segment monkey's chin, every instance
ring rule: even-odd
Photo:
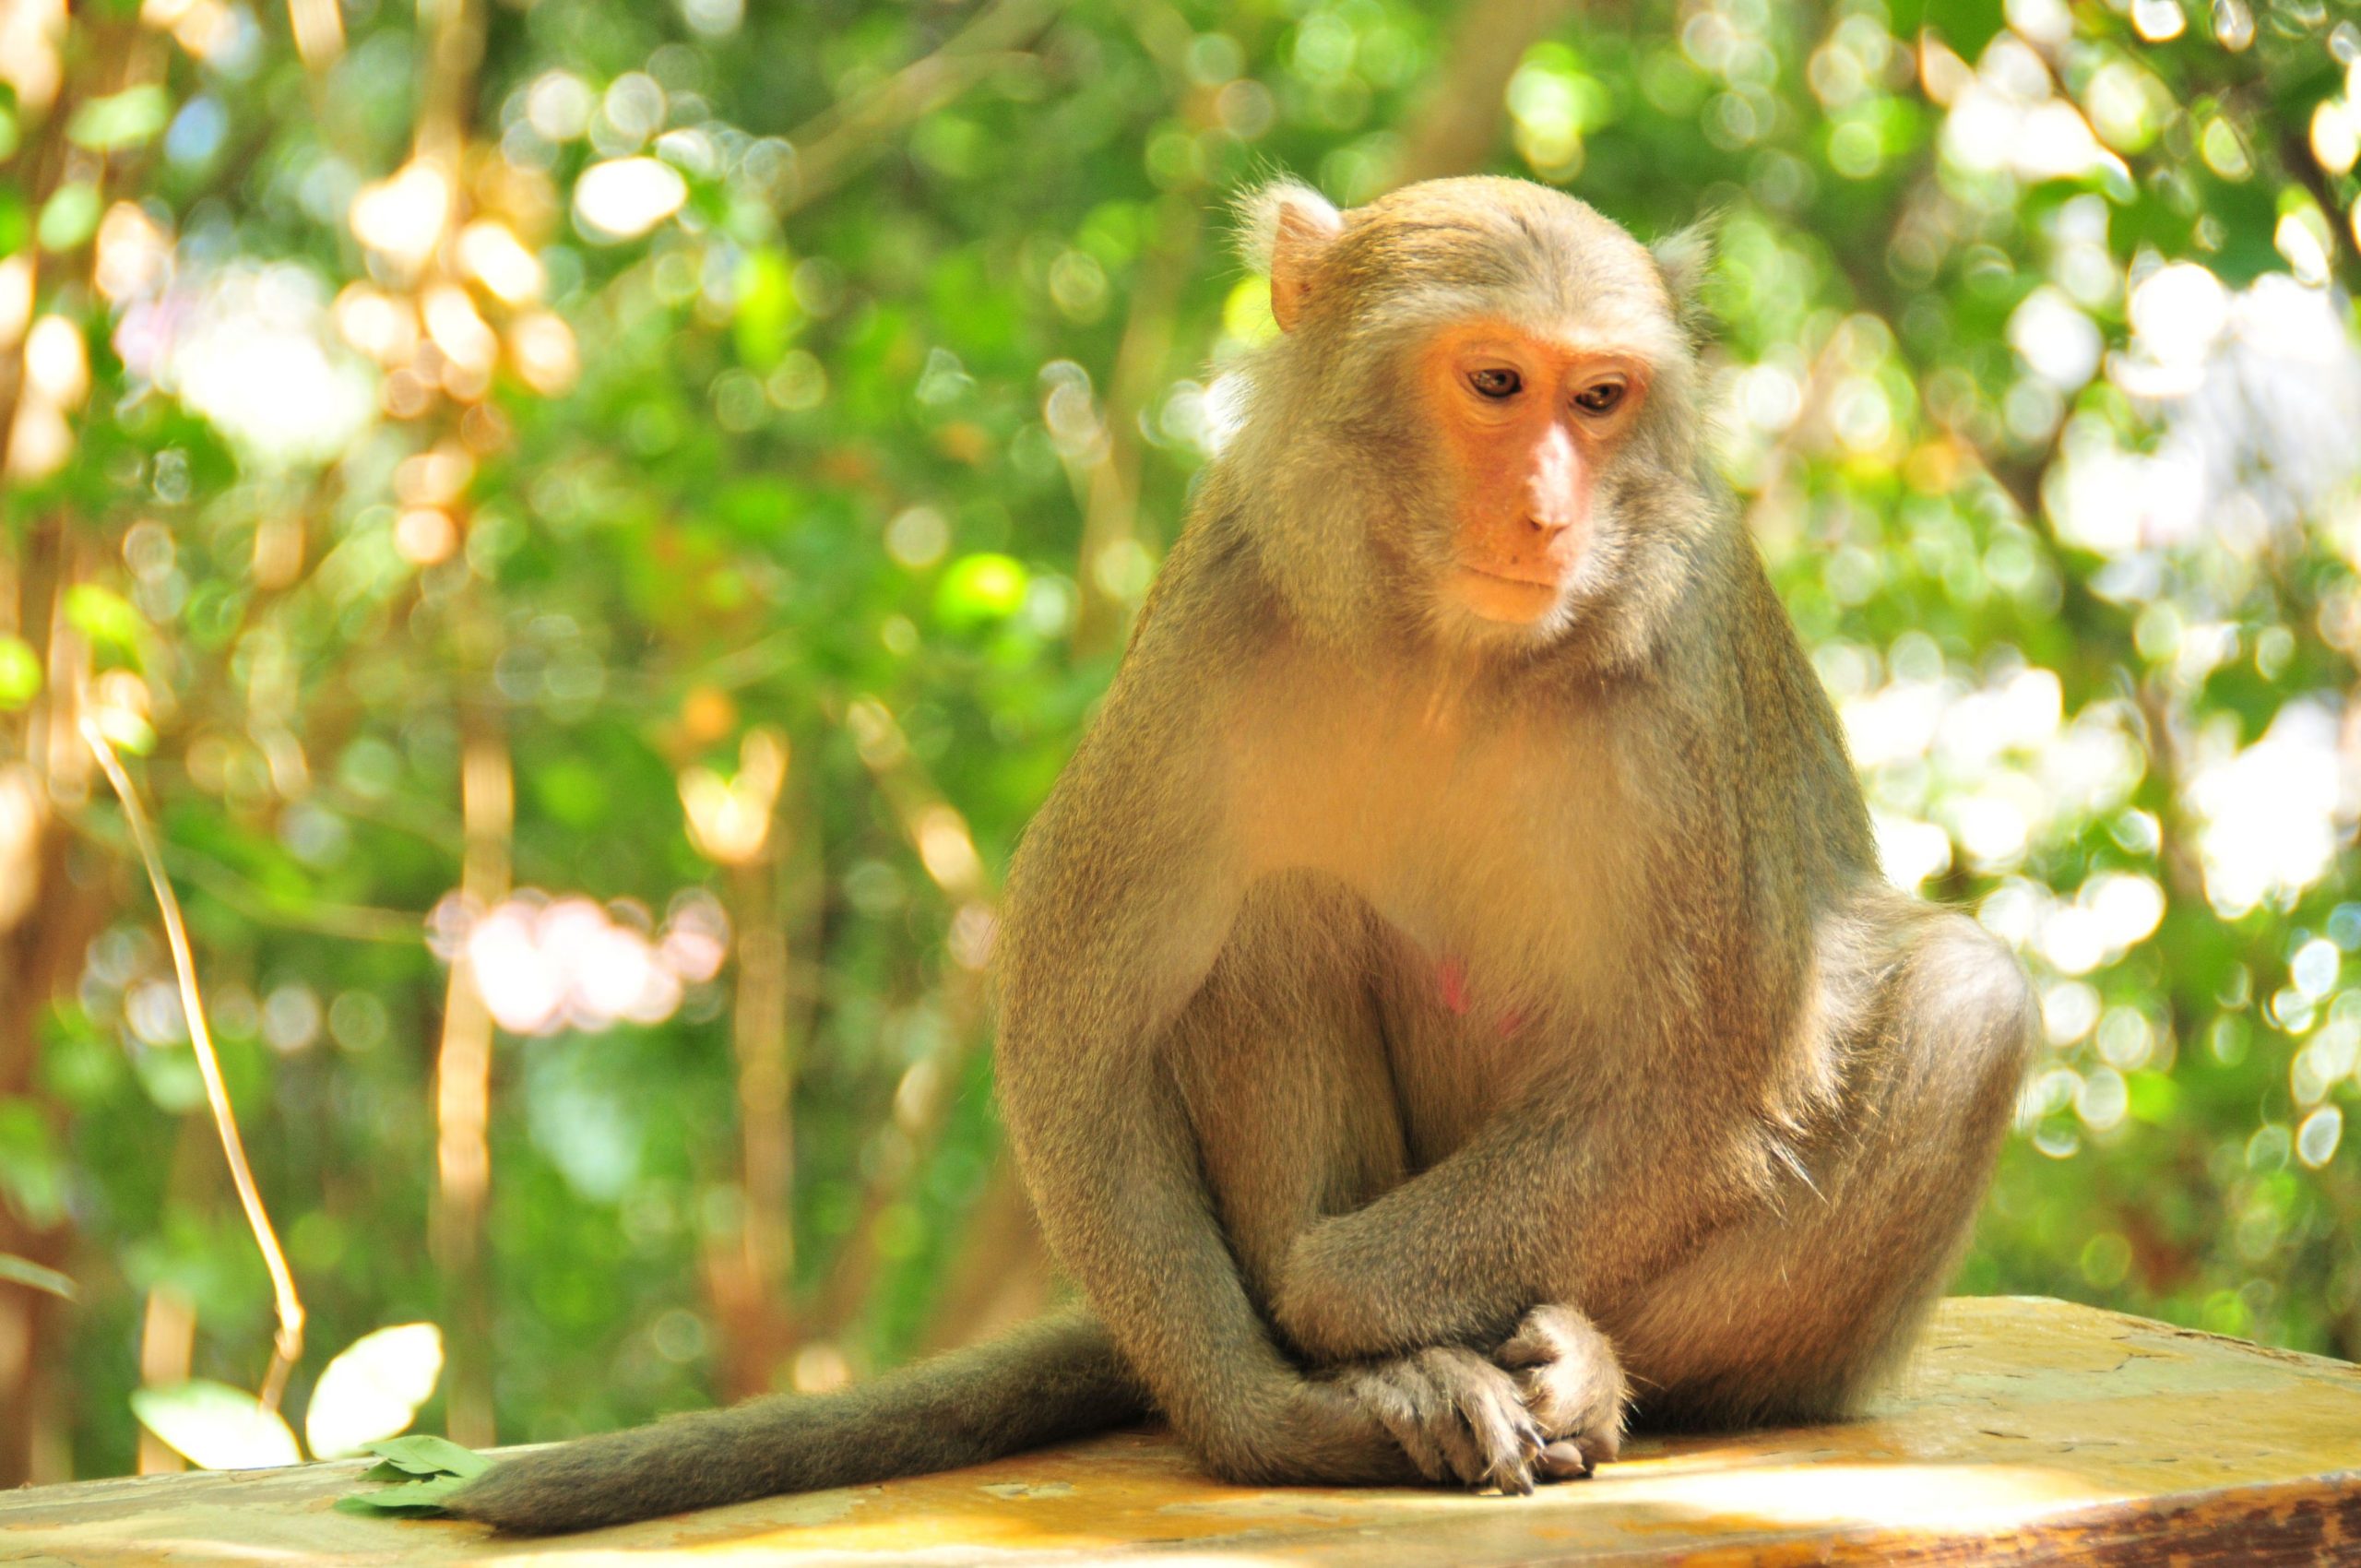
[[[1462,564],[1453,575],[1454,596],[1477,618],[1507,625],[1532,625],[1548,618],[1558,606],[1562,593],[1560,586],[1505,577]]]

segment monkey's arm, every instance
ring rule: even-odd
[[[1161,1408],[1214,1467],[1239,1478],[1353,1480],[1411,1478],[1400,1448],[1335,1385],[1308,1380],[1280,1352],[1249,1298],[1208,1198],[1184,1104],[1159,1051],[1173,1019],[1203,982],[1226,935],[1240,891],[1220,821],[1219,747],[1208,683],[1168,663],[1151,616],[1093,732],[1029,831],[1012,873],[1001,956],[1000,1085],[1013,1147],[1054,1254],[1082,1288]]]
[[[1279,1283],[1273,1313],[1287,1340],[1319,1361],[1397,1354],[1430,1344],[1495,1345],[1530,1308],[1550,1301],[1583,1307],[1609,1299],[1681,1257],[1766,1189],[1772,1155],[1753,1117],[1664,1093],[1651,1074],[1606,1087],[1541,1087],[1499,1114],[1467,1145],[1359,1209],[1317,1221],[1294,1244]]]

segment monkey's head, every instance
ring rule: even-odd
[[[1515,179],[1469,178],[1423,182],[1342,213],[1304,186],[1285,181],[1256,193],[1244,206],[1249,262],[1267,267],[1280,336],[1252,367],[1240,458],[1279,491],[1264,541],[1280,589],[1312,620],[1411,614],[1430,633],[1482,646],[1531,648],[1556,642],[1585,623],[1631,620],[1644,600],[1667,598],[1676,560],[1711,517],[1695,482],[1695,345],[1683,319],[1687,280],[1617,225],[1562,192]]]

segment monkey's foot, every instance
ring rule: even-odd
[[[1529,1312],[1513,1335],[1494,1353],[1493,1361],[1513,1375],[1525,1408],[1548,1440],[1534,1467],[1545,1480],[1586,1477],[1596,1465],[1618,1456],[1628,1396],[1626,1379],[1608,1339],[1579,1312],[1570,1307],[1545,1304]]]
[[[1534,1490],[1536,1471],[1544,1465],[1549,1440],[1528,1410],[1515,1377],[1471,1350],[1439,1346],[1396,1359],[1353,1367],[1337,1373],[1336,1384],[1397,1442],[1413,1465],[1428,1480],[1527,1495]]]

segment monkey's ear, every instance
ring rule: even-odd
[[[1676,321],[1693,339],[1704,336],[1709,315],[1703,303],[1703,289],[1714,267],[1720,220],[1719,214],[1709,214],[1649,246],[1672,301]]]
[[[1267,272],[1271,282],[1273,315],[1282,330],[1293,330],[1313,289],[1319,268],[1343,227],[1343,217],[1333,205],[1307,185],[1283,178],[1251,191],[1240,200],[1240,250],[1250,268]]]

